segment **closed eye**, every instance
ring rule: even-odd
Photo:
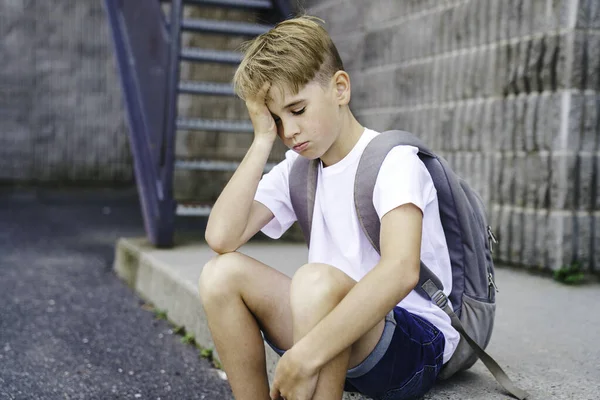
[[[304,113],[306,109],[306,107],[302,108],[301,110],[297,111],[292,111],[292,114],[295,115],[300,115]]]
[[[292,114],[295,115],[300,115],[304,113],[306,109],[306,107],[305,107],[300,110],[296,111],[292,111]],[[281,119],[273,114],[271,114],[274,119],[274,120],[276,124],[280,123]]]

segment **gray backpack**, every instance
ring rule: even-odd
[[[468,369],[480,358],[496,379],[510,394],[519,399],[525,399],[529,394],[515,386],[495,360],[483,350],[489,343],[494,323],[496,286],[494,280],[494,267],[492,257],[492,247],[496,240],[487,221],[484,205],[479,195],[470,188],[467,183],[455,174],[444,159],[437,156],[412,134],[401,131],[388,131],[378,135],[367,145],[359,162],[355,180],[355,206],[362,229],[374,248],[379,252],[379,236],[380,222],[372,201],[374,188],[379,170],[389,151],[399,145],[409,145],[419,148],[419,156],[431,175],[438,197],[441,220],[448,246],[452,270],[452,290],[449,296],[453,309],[448,304],[448,298],[443,292],[443,287],[440,281],[422,261],[419,282],[415,288],[418,293],[434,302],[450,316],[452,325],[462,336],[455,353],[440,372],[440,378],[445,379],[459,371]],[[297,157],[290,174],[290,191],[291,201],[306,241],[309,245],[316,189],[318,161]]]

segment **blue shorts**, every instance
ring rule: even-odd
[[[442,367],[445,342],[444,335],[434,325],[422,318],[407,311],[400,307],[395,307],[386,317],[385,327],[380,340],[370,355],[360,364],[348,370],[345,385],[345,390],[351,392],[357,392],[377,400],[395,400],[419,398],[432,388]],[[265,336],[265,341],[278,355],[283,355],[285,351],[277,348]]]

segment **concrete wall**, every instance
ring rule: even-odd
[[[400,128],[417,133],[438,152],[481,193],[489,209],[491,221],[501,241],[495,256],[503,262],[556,269],[578,260],[587,268],[600,269],[600,253],[593,250],[600,245],[600,224],[598,183],[600,35],[600,3],[596,0],[444,0],[307,0],[304,5],[309,13],[322,17],[344,59],[353,83],[352,108],[361,122],[377,130]]]
[[[101,0],[87,1],[57,0],[50,1],[24,0],[0,0],[0,59],[2,63],[0,70],[0,181],[73,183],[104,182],[132,182],[132,169],[121,92],[113,61],[113,50]]]
[[[503,262],[555,269],[579,260],[585,267],[600,270],[600,254],[592,251],[600,242],[600,223],[598,181],[600,82],[600,2],[589,0],[301,0],[309,13],[323,17],[352,77],[354,93],[351,105],[361,122],[374,129],[402,128],[419,134],[483,195],[489,209],[491,221],[501,241],[495,256]],[[112,48],[101,1],[71,1],[0,0],[0,58],[4,62],[0,71],[0,181],[131,182],[132,174],[120,88],[113,63]],[[176,145],[179,158],[206,158],[209,154],[224,160],[241,158],[250,138],[234,135],[182,132]],[[179,173],[176,178],[180,198],[200,197],[208,202],[218,194],[226,177],[199,173]],[[245,118],[245,112],[238,101],[221,99],[190,100],[182,97],[180,104],[181,115]],[[223,68],[182,66],[185,79],[223,78]],[[219,45],[216,38],[185,37],[185,45],[208,44],[234,49],[239,43],[230,39]],[[216,18],[244,18],[249,17],[226,13]]]

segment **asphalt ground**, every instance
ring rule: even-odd
[[[117,191],[59,192],[39,190],[0,191],[0,399],[231,399],[231,393],[228,386],[192,346],[182,344],[179,336],[172,333],[170,324],[144,309],[144,303],[113,272],[114,247],[118,237],[143,237],[143,227],[135,191]],[[530,392],[532,399],[600,400],[600,287],[597,281],[578,287],[567,286],[526,271],[497,266],[497,281],[500,287],[494,333],[488,350],[520,386]],[[448,381],[438,383],[425,399],[509,399],[481,364],[477,363],[472,369]],[[179,223],[183,235],[197,234],[203,230],[198,220],[188,219]]]
[[[173,333],[171,324],[156,317],[133,292],[113,272],[114,247],[118,237],[143,236],[143,225],[136,193],[131,190],[107,190],[63,191],[36,189],[0,189],[0,399],[221,399],[232,398],[228,383],[220,379],[207,360],[200,358],[197,349],[181,342],[181,336]]]

